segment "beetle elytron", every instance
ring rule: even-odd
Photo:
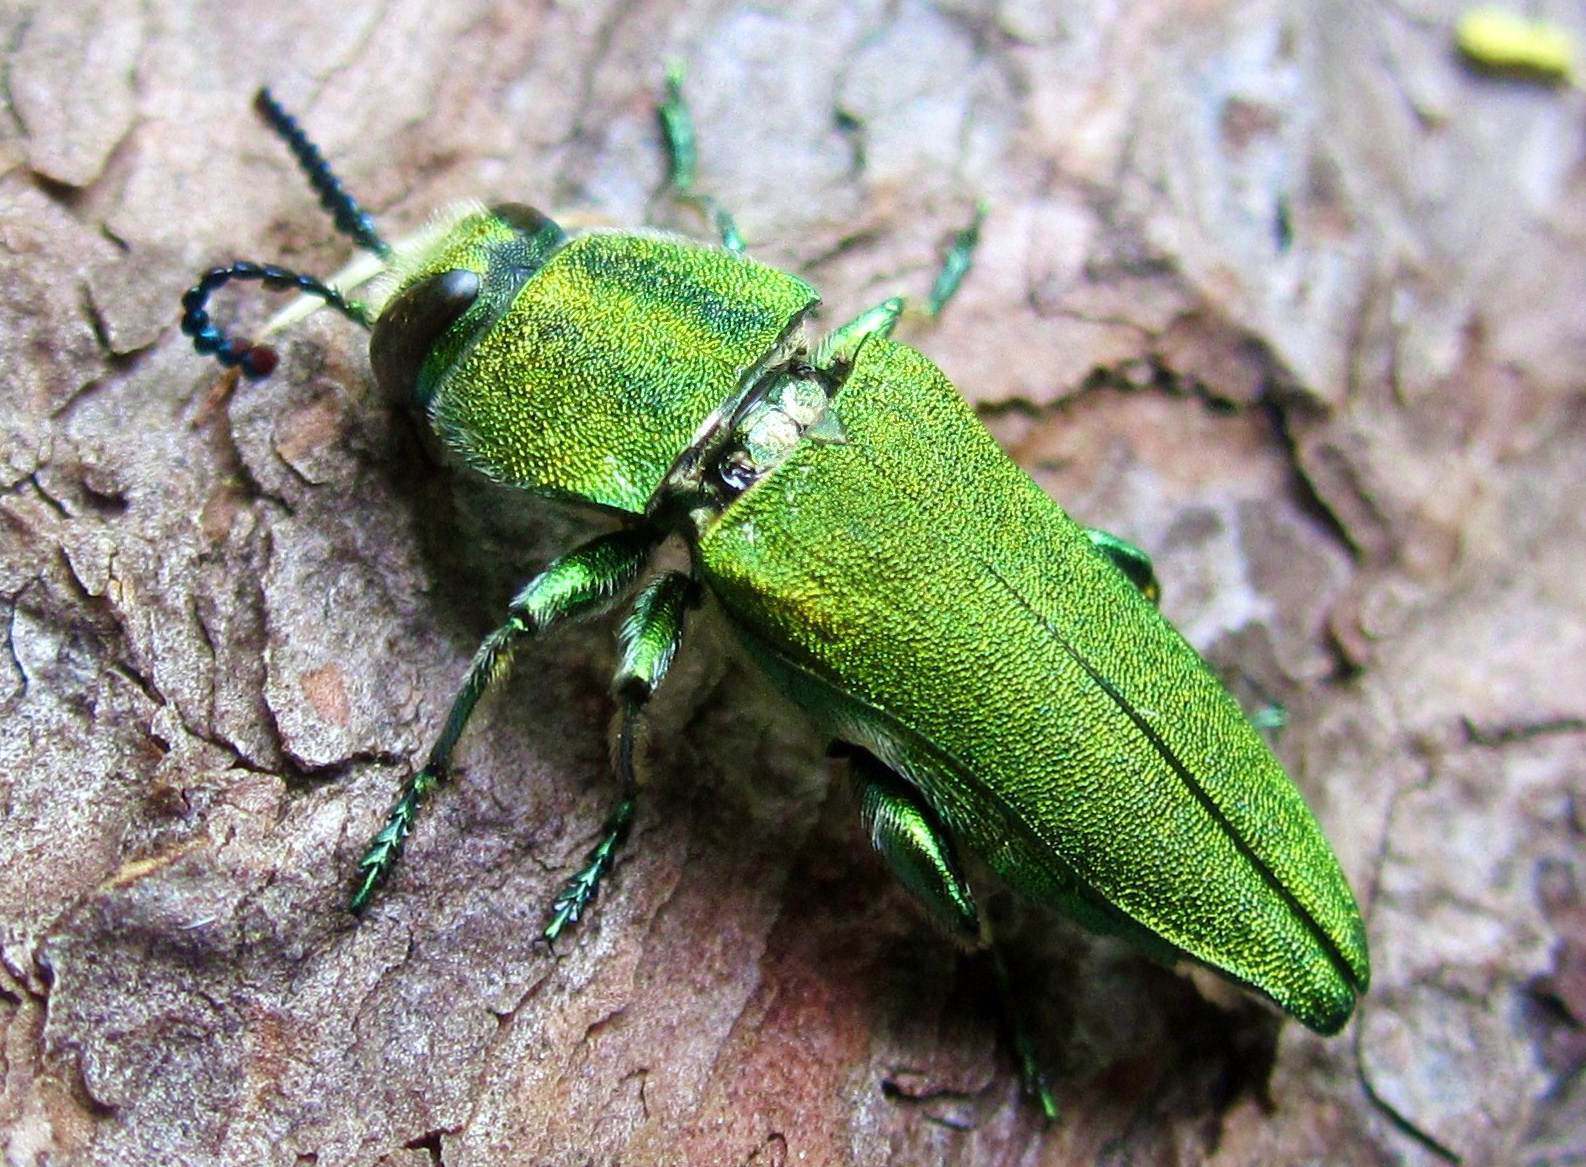
[[[1351,892],[1310,810],[1237,704],[1158,609],[1150,559],[1122,540],[1080,527],[1004,454],[945,376],[921,353],[888,338],[904,306],[895,297],[817,339],[809,330],[817,293],[802,280],[749,259],[727,213],[693,188],[694,138],[676,73],[661,111],[676,194],[714,218],[721,247],[651,232],[567,231],[527,206],[467,207],[414,245],[390,248],[290,117],[263,91],[256,105],[291,148],[341,230],[381,259],[387,287],[373,310],[326,283],[275,266],[239,263],[210,271],[184,296],[182,326],[198,350],[255,377],[270,372],[274,350],[228,338],[205,310],[212,291],[237,278],[311,295],[372,330],[369,360],[382,391],[425,415],[445,445],[497,481],[620,515],[625,525],[560,557],[524,587],[478,650],[427,763],[411,777],[360,864],[351,906],[359,911],[394,863],[423,801],[446,776],[452,751],[479,697],[504,675],[514,648],[565,619],[609,609],[628,594],[661,541],[679,535],[691,550],[691,572],[663,571],[641,587],[619,634],[618,801],[586,862],[552,904],[544,935],[553,941],[586,910],[627,834],[637,805],[635,743],[646,705],[681,643],[686,612],[710,592],[750,654],[852,759],[864,824],[876,848],[935,923],[970,947],[993,945],[958,858],[970,851],[1016,891],[1167,959],[1189,958],[1265,995],[1315,1031],[1337,1032],[1370,980],[1363,924]],[[929,300],[937,311],[966,272],[975,228],[961,235]],[[1027,1089],[1054,1113],[1030,1046],[1016,1022],[1015,1045]]]

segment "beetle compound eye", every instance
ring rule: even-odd
[[[547,227],[553,228],[559,233],[561,229],[554,221],[534,207],[520,203],[503,203],[490,208],[491,214],[525,235],[534,236]]]
[[[518,203],[503,203],[490,208],[490,213],[495,219],[515,230],[516,238],[501,247],[497,255],[498,260],[507,267],[522,274],[524,278],[538,270],[555,250],[566,241],[566,234],[559,224],[532,206]]]
[[[506,203],[491,207],[490,214],[516,231],[527,254],[516,258],[520,265],[538,267],[552,251],[566,241],[566,234],[559,224],[532,206],[519,203]]]
[[[381,312],[371,336],[370,357],[375,377],[384,392],[394,400],[422,406],[417,386],[425,361],[443,335],[477,299],[482,283],[477,273],[463,269],[453,269],[427,277],[407,289]]]

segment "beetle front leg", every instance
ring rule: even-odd
[[[655,543],[654,536],[642,530],[626,530],[598,537],[554,561],[524,587],[510,605],[508,619],[481,642],[425,766],[409,778],[382,828],[374,837],[358,865],[356,887],[350,902],[351,911],[360,912],[397,860],[424,801],[448,775],[452,753],[479,699],[508,674],[513,653],[521,642],[568,618],[597,614],[612,604],[636,579]]]
[[[620,662],[611,687],[621,706],[613,761],[621,786],[621,797],[607,819],[598,842],[587,854],[583,865],[553,902],[551,917],[541,935],[552,944],[566,928],[577,922],[595,895],[631,828],[640,784],[637,758],[642,745],[646,706],[656,687],[661,683],[682,640],[686,609],[696,603],[698,587],[689,576],[673,571],[658,576],[639,595],[619,634]]]
[[[694,185],[697,172],[697,145],[692,117],[682,93],[683,67],[674,61],[667,71],[667,95],[658,111],[668,155],[671,193],[676,200],[696,209],[710,221],[717,232],[724,248],[735,253],[744,253],[746,245],[731,214],[713,197],[697,192]]]
[[[860,803],[862,825],[879,854],[937,927],[964,948],[988,950],[995,969],[999,993],[1006,1012],[1024,1090],[1037,1100],[1047,1121],[1056,1121],[1057,1108],[1014,994],[1005,963],[976,907],[970,887],[958,866],[951,837],[915,788],[873,755],[859,748],[850,755]]]

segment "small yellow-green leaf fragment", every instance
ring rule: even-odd
[[[1569,82],[1575,79],[1576,43],[1570,32],[1558,24],[1529,18],[1498,6],[1484,6],[1467,11],[1458,20],[1455,31],[1457,46],[1466,59],[1483,69],[1512,73],[1550,82]]]

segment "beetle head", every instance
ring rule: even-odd
[[[439,234],[433,232],[393,258],[389,283],[392,289],[374,321],[369,356],[376,379],[388,398],[421,411],[428,409],[438,372],[445,369],[500,314],[523,285],[567,238],[561,227],[539,211],[521,204],[505,204],[489,209],[467,209]]]
[[[371,218],[345,188],[299,125],[265,88],[255,97],[256,111],[289,148],[339,230],[377,258],[377,265],[349,284],[339,277],[326,282],[275,264],[241,261],[209,270],[182,296],[181,328],[200,352],[255,379],[269,375],[279,359],[273,347],[231,336],[209,318],[208,303],[214,292],[234,281],[259,281],[269,291],[294,291],[319,300],[359,324],[372,328],[371,357],[379,384],[394,399],[421,408],[427,407],[433,379],[425,374],[462,350],[565,239],[563,229],[536,209],[509,203],[488,210],[472,203],[441,218],[415,240],[393,247],[378,232]],[[375,315],[364,302],[347,298],[346,289],[384,271],[375,299],[383,308]],[[266,331],[307,313],[294,307],[278,317]]]

